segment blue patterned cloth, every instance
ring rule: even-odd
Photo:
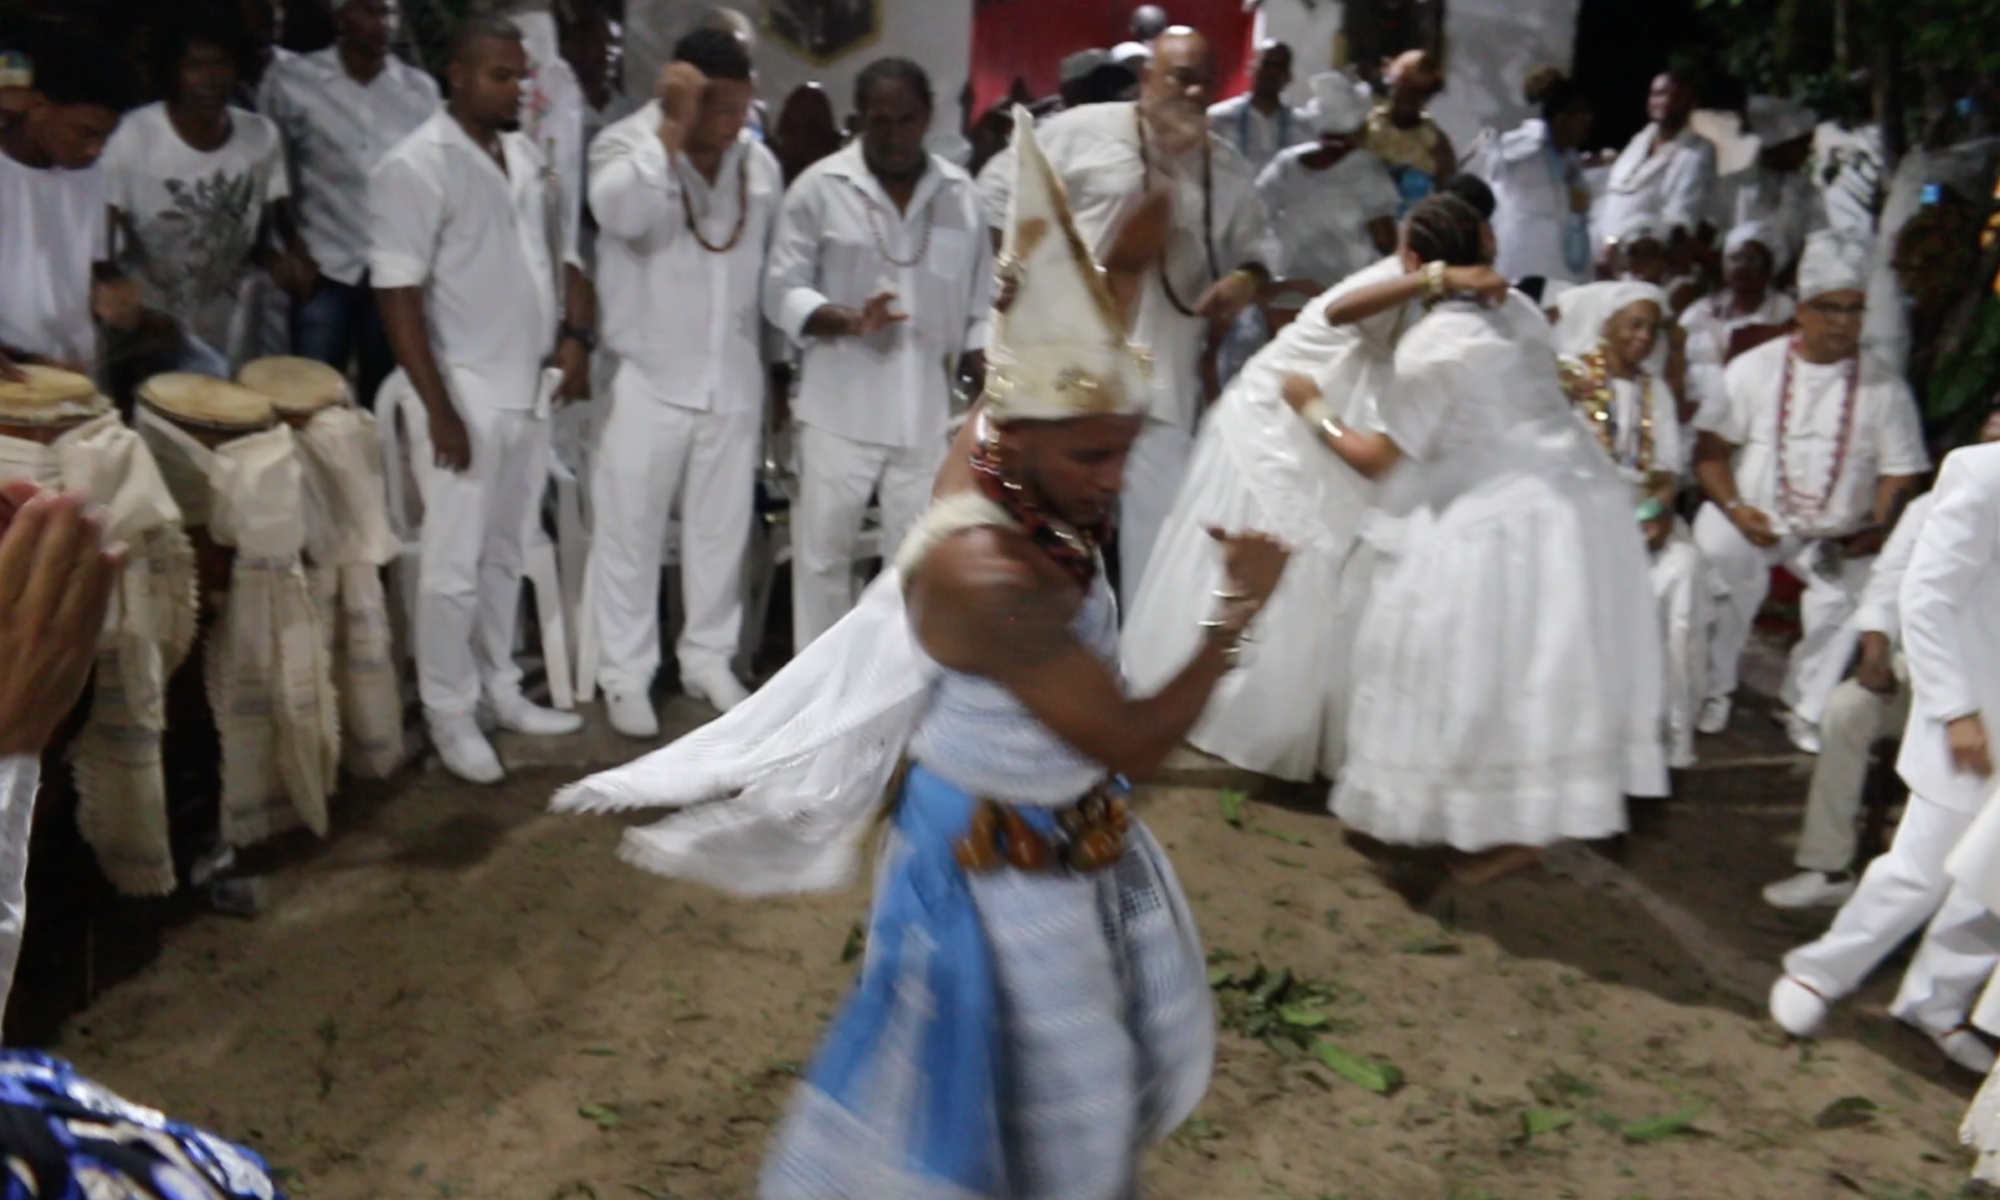
[[[954,845],[967,831],[976,801],[971,795],[918,765],[909,774],[881,860],[862,976],[793,1102],[761,1182],[763,1200],[1127,1200],[1136,1194],[1140,1151],[1184,1121],[1206,1089],[1214,1051],[1214,1023],[1203,955],[1182,892],[1158,844],[1135,821],[1121,862],[1095,874],[998,872],[970,877],[957,865]],[[1054,810],[1022,809],[1024,817],[1045,834],[1054,830]]]
[[[0,1200],[284,1200],[262,1159],[254,1152],[130,1102],[79,1074],[63,1061],[30,1051],[0,1051]]]

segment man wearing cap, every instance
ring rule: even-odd
[[[1280,253],[1279,271],[1288,279],[1309,281],[1324,290],[1394,251],[1397,241],[1395,216],[1400,200],[1383,161],[1361,146],[1360,135],[1368,119],[1369,103],[1353,80],[1340,72],[1328,72],[1312,79],[1313,100],[1304,114],[1318,141],[1282,151],[1260,174],[1256,185],[1267,209]]]
[[[1805,170],[1812,148],[1818,117],[1810,108],[1789,99],[1753,95],[1747,106],[1747,127],[1758,139],[1760,148],[1757,162],[1716,181],[1708,221],[1717,234],[1725,236],[1743,224],[1759,223],[1782,243],[1769,247],[1785,264],[1794,261],[1809,234],[1828,226],[1825,201]]]
[[[1213,105],[1207,110],[1211,134],[1235,147],[1255,172],[1260,172],[1283,150],[1310,140],[1314,132],[1306,113],[1287,104],[1284,93],[1293,80],[1293,51],[1288,44],[1271,40],[1260,45],[1251,91]]]
[[[1198,366],[1210,322],[1226,329],[1271,280],[1267,262],[1277,254],[1249,166],[1232,146],[1208,132],[1207,101],[1214,82],[1214,60],[1207,40],[1192,29],[1176,27],[1158,37],[1138,102],[1096,105],[1062,114],[1037,129],[1037,136],[1066,190],[1083,237],[1101,252],[1119,222],[1151,187],[1171,191],[1173,231],[1159,267],[1146,278],[1132,337],[1155,357],[1153,404],[1132,456],[1119,529],[1120,586],[1129,597],[1138,588],[1154,541],[1172,505],[1193,448],[1193,426],[1207,402]],[[1010,151],[990,163],[981,183],[988,221],[997,233],[1003,226],[1015,170]]]
[[[1717,733],[1727,726],[1742,653],[1768,588],[1769,568],[1783,563],[1808,584],[1801,606],[1804,638],[1793,651],[1783,693],[1792,710],[1817,711],[1830,687],[1826,660],[1839,628],[1853,610],[1873,558],[1929,464],[1918,411],[1908,385],[1859,353],[1868,245],[1858,239],[1823,232],[1809,239],[1799,272],[1798,334],[1739,356],[1725,371],[1725,404],[1711,404],[1700,413],[1696,474],[1709,500],[1696,521],[1696,540],[1728,593],[1720,602],[1710,644],[1708,695],[1700,720],[1703,733]],[[1812,731],[1795,726],[1795,741]]]
[[[334,7],[337,38],[333,47],[275,62],[259,94],[267,116],[279,126],[295,177],[293,189],[300,231],[311,261],[298,286],[305,297],[293,307],[292,350],[345,371],[351,362],[356,365],[357,397],[372,407],[377,388],[395,366],[369,282],[369,175],[387,152],[440,110],[439,90],[428,74],[403,62],[391,50],[399,13],[396,0],[338,0]]]
[[[1772,988],[1769,1011],[1780,1026],[1798,1038],[1812,1036],[1833,1004],[1855,990],[1884,958],[1927,921],[1928,927],[1889,1012],[1931,1038],[1953,1063],[1980,1074],[1994,1070],[1993,1049],[1966,1025],[1966,1015],[2000,960],[2000,922],[1976,890],[1955,885],[1946,862],[1992,800],[1994,751],[1988,733],[2000,711],[2000,444],[1955,450],[1944,462],[1929,515],[1923,520],[1900,592],[1902,632],[1913,696],[1896,766],[1911,795],[1890,849],[1872,863],[1824,937],[1785,956],[1785,974]]]
[[[1697,411],[1712,404],[1726,405],[1725,368],[1739,353],[1755,347],[1742,345],[1742,340],[1781,333],[1792,322],[1797,306],[1790,295],[1774,286],[1775,275],[1791,261],[1782,251],[1784,236],[1761,221],[1747,221],[1732,227],[1724,241],[1724,288],[1695,301],[1679,319],[1686,336],[1687,382],[1690,399]]]
[[[1696,100],[1692,87],[1669,71],[1654,79],[1648,99],[1649,125],[1633,138],[1611,169],[1599,217],[1600,227],[1609,239],[1616,239],[1636,215],[1659,218],[1670,241],[1677,236],[1693,237],[1708,217],[1716,171],[1715,146],[1688,125]]]

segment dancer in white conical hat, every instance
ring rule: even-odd
[[[1014,299],[995,325],[986,400],[941,473],[933,506],[859,606],[742,706],[678,744],[564,792],[558,808],[587,809],[713,802],[627,836],[626,856],[652,869],[754,892],[830,887],[850,875],[888,789],[894,796],[860,981],[791,1106],[759,1188],[766,1200],[1124,1199],[1136,1191],[1141,1153],[1191,1113],[1207,1086],[1215,1035],[1204,962],[1185,901],[1161,849],[1129,813],[1120,776],[1148,773],[1184,738],[1282,574],[1287,553],[1265,536],[1215,534],[1226,569],[1198,650],[1157,695],[1130,699],[1115,668],[1117,614],[1098,551],[1150,393],[1146,360],[1128,344],[1125,317],[1165,236],[1165,197],[1149,198],[1107,252],[1108,278],[1099,275],[1024,113],[1016,114],[1016,181],[1000,266]]]

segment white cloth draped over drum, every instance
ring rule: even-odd
[[[125,542],[128,553],[101,642],[90,713],[72,751],[79,801],[78,824],[109,879],[120,892],[135,895],[169,894],[177,882],[168,841],[166,795],[161,762],[166,683],[194,643],[196,616],[194,555],[182,528],[182,516],[143,440],[108,412],[59,436],[50,445],[0,436],[0,480],[21,478],[86,497],[104,509],[108,539]]]
[[[282,425],[237,438],[212,449],[142,405],[137,423],[158,457],[206,480],[210,495],[209,533],[217,545],[235,549],[227,606],[207,651],[208,694],[222,744],[222,833],[229,845],[243,846],[263,840],[300,821],[321,836],[327,829],[327,799],[336,784],[339,743],[338,716],[326,646],[300,559],[306,543],[303,470],[292,429]]]
[[[296,435],[303,470],[308,571],[311,593],[331,657],[331,669],[338,694],[343,763],[352,774],[365,778],[386,778],[403,762],[403,705],[392,654],[390,621],[380,569],[398,556],[402,547],[388,521],[384,478],[373,414],[345,405],[320,410]]]

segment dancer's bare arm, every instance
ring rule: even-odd
[[[1283,396],[1289,407],[1311,426],[1314,437],[1356,471],[1368,479],[1378,479],[1400,462],[1403,456],[1401,448],[1385,433],[1357,429],[1332,416],[1316,382],[1308,376],[1291,372],[1284,377]]]
[[[1420,268],[1401,277],[1358,288],[1329,303],[1324,311],[1328,324],[1338,327],[1354,323],[1423,298],[1426,285],[1425,273]],[[1510,287],[1508,281],[1491,268],[1483,266],[1447,267],[1444,279],[1445,290],[1452,295],[1473,294],[1489,305],[1505,299]]]
[[[1117,677],[1070,629],[1081,601],[1074,583],[1019,531],[990,527],[967,531],[949,539],[932,552],[911,587],[909,601],[918,638],[930,655],[950,669],[993,679],[1015,694],[1033,715],[1080,752],[1115,772],[1141,777],[1152,772],[1187,735],[1227,670],[1234,636],[1262,608],[1280,578],[1289,552],[1261,534],[1215,535],[1226,562],[1227,598],[1217,600],[1217,619],[1228,627],[1203,637],[1196,655],[1155,696],[1128,699]]]

